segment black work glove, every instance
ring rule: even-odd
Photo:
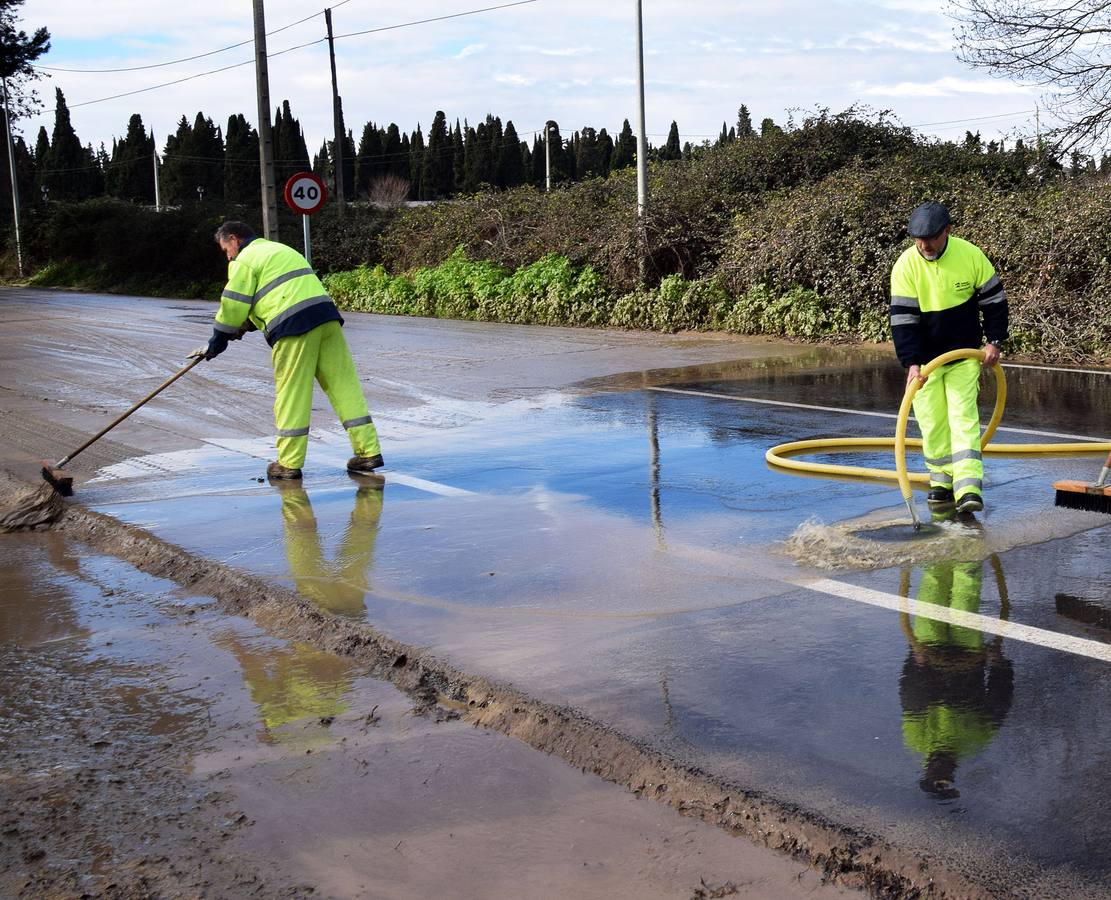
[[[247,333],[258,330],[256,325],[248,318],[238,330],[235,335],[228,336],[230,340],[240,340]]]

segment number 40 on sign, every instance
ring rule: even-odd
[[[303,214],[304,254],[311,265],[311,246],[309,216],[319,211],[323,206],[327,198],[327,191],[321,179],[311,172],[301,172],[292,176],[287,180],[284,191],[285,202],[294,212]]]

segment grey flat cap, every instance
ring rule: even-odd
[[[947,208],[941,203],[930,201],[920,204],[912,213],[907,224],[907,233],[913,238],[927,238],[936,235],[952,222]]]

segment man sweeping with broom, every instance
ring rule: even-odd
[[[314,380],[320,383],[348,434],[355,455],[347,461],[348,472],[365,475],[384,465],[379,440],[341,327],[343,322],[338,310],[304,256],[286,245],[257,237],[249,226],[239,221],[226,221],[217,230],[214,237],[229,261],[229,277],[221,296],[212,337],[189,356],[211,360],[225,350],[229,341],[239,339],[247,330],[261,330],[271,348],[275,382],[275,412],[278,459],[267,466],[269,479],[300,479],[307,448]]]

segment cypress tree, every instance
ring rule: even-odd
[[[466,169],[466,146],[463,131],[457,118],[452,134],[453,156],[453,193],[457,193],[463,189]]]
[[[575,148],[576,170],[578,177],[582,179],[605,175],[607,171],[604,165],[597,132],[592,127],[586,126],[575,137],[573,143]]]
[[[288,100],[283,100],[282,105],[275,118],[273,139],[274,143],[275,167],[278,193],[281,193],[287,180],[294,174],[311,169],[308,151],[300,124],[293,116]]]
[[[49,151],[49,138],[45,126],[40,126],[33,155],[37,168],[45,164],[46,158]]]
[[[495,187],[505,187],[499,182],[500,168],[500,159],[504,134],[502,123],[499,117],[488,114],[486,119],[487,131],[486,139],[487,145],[486,166],[483,180],[488,184]]]
[[[506,124],[502,137],[497,182],[500,187],[511,188],[523,184],[525,180],[525,173],[524,162],[519,139],[513,123],[510,119]]]
[[[756,134],[752,124],[752,120],[747,106],[742,104],[738,110],[738,116],[735,134],[735,139],[747,139],[755,136]]]
[[[434,200],[443,199],[451,195],[454,178],[454,167],[452,159],[452,146],[446,123],[446,117],[443,111],[437,111],[428,136],[427,148],[424,155],[420,195],[422,199]]]
[[[462,191],[469,194],[476,192],[482,179],[480,174],[484,164],[484,157],[485,151],[479,136],[479,130],[485,131],[485,124],[481,122],[477,128],[467,127],[465,139],[466,150]]]
[[[634,165],[636,153],[636,139],[633,135],[629,120],[625,118],[622,128],[615,145],[611,160],[611,166],[610,171],[617,171]]]
[[[678,160],[682,158],[682,153],[680,139],[677,122],[673,121],[670,128],[666,142],[660,153],[659,158],[663,160]]]
[[[237,203],[246,203],[259,200],[261,191],[260,168],[258,137],[257,131],[249,125],[242,113],[229,117],[225,142],[225,163],[224,196],[226,200]]]
[[[538,133],[534,138],[531,156],[531,163],[530,172],[531,174],[530,183],[543,190],[545,183],[545,152],[542,138]]]
[[[132,202],[150,204],[154,203],[153,152],[154,148],[153,139],[148,136],[140,114],[130,116],[125,136],[114,143],[110,161],[105,170],[105,190],[109,195]]]
[[[424,140],[419,123],[409,143],[410,175],[410,199],[418,199],[422,198],[422,186],[421,181],[425,163],[425,147]]]
[[[87,149],[82,146],[73,129],[68,108],[61,89],[56,88],[56,100],[55,121],[52,135],[39,170],[39,184],[48,188],[50,200],[75,200],[84,199],[94,195],[96,160],[91,148]]]
[[[391,123],[385,132],[383,143],[383,174],[392,175],[409,181],[410,177],[408,156],[409,158],[408,138],[403,139],[397,124]]]
[[[311,171],[327,184],[331,183],[334,190],[334,184],[331,180],[334,174],[329,149],[332,142],[324,141],[318,153],[313,156]]]
[[[611,171],[612,157],[615,149],[613,140],[604,127],[598,133],[598,148],[600,165],[598,174],[605,175]]]
[[[359,197],[365,197],[369,195],[371,184],[381,174],[383,167],[383,150],[381,133],[373,122],[367,122],[364,126],[355,159],[355,195]]]

